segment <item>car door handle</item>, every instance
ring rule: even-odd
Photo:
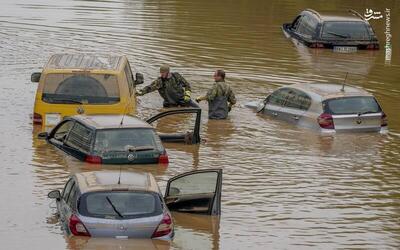
[[[299,116],[293,116],[292,118],[295,120],[299,120]]]

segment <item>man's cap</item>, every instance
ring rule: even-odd
[[[161,66],[160,69],[160,73],[166,73],[170,71],[170,67],[167,65],[165,64]]]

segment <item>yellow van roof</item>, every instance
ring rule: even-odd
[[[117,70],[124,57],[124,56],[99,55],[88,54],[56,54],[51,56],[46,66],[46,69],[65,69],[88,70]]]

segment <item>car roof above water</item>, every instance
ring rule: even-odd
[[[55,54],[50,57],[45,69],[58,70],[74,69],[75,70],[114,70],[112,71],[118,70],[120,64],[125,57],[123,56],[102,55],[92,54]]]
[[[343,87],[343,84],[331,83],[298,83],[292,85],[286,86],[298,89],[309,94],[316,95],[320,97],[323,100],[340,97],[363,96],[373,96],[372,94],[361,88],[356,86],[344,85],[344,91],[342,91]]]
[[[337,13],[327,12],[318,12],[314,10],[310,9],[307,9],[302,12],[308,12],[314,14],[317,18],[323,22],[328,21],[348,21],[367,22],[361,17],[354,13],[356,12],[346,11]]]
[[[76,173],[75,176],[79,186],[81,193],[93,192],[100,191],[139,191],[154,192],[158,193],[159,189],[157,184],[152,174],[148,173],[121,171],[121,176],[119,171],[96,171],[92,172],[88,172]],[[120,184],[117,183],[120,175]]]
[[[125,128],[154,128],[150,124],[136,117],[128,115],[77,115],[72,117],[75,119],[87,125],[96,129],[102,129]],[[122,125],[121,123],[122,120]]]

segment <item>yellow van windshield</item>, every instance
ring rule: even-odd
[[[54,73],[52,74],[48,74],[45,79],[45,84],[43,90],[42,101],[49,103],[72,104],[76,103],[87,104],[105,104],[116,103],[120,101],[120,94],[116,76],[108,74],[70,74]]]

